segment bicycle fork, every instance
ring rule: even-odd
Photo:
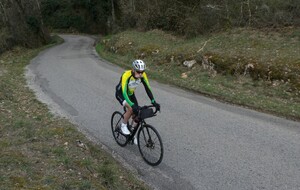
[[[146,123],[147,122],[143,122],[141,130],[142,130],[143,137],[146,144],[146,147],[154,149],[155,147],[155,145],[152,140],[148,127],[144,127],[144,126]],[[147,130],[144,130],[145,129]]]

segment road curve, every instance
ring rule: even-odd
[[[229,190],[253,189],[288,190],[300,189],[300,122],[295,122],[237,107],[232,106],[169,86],[160,84],[150,79],[150,83],[157,101],[161,103],[162,111],[157,117],[149,119],[149,123],[155,126],[161,134],[164,143],[165,153],[162,163],[156,167],[152,167],[146,164],[139,155],[138,148],[133,145],[122,148],[117,145],[112,136],[110,126],[110,117],[114,110],[122,110],[114,97],[115,86],[119,80],[123,70],[98,57],[93,48],[94,39],[86,36],[68,35],[61,35],[66,43],[45,50],[36,57],[27,68],[27,77],[29,86],[35,91],[39,99],[48,104],[53,111],[67,117],[78,125],[81,130],[96,142],[105,146],[113,155],[135,171],[138,176],[149,184],[155,189],[168,190],[216,189]],[[145,104],[149,102],[142,86],[136,92],[140,104]]]

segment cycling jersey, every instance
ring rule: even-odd
[[[136,78],[132,75],[134,75],[134,72],[132,70],[128,70],[123,73],[118,84],[116,88],[116,97],[118,93],[118,100],[123,98],[130,106],[134,105],[135,103],[130,97],[134,96],[134,92],[138,85],[142,83],[143,84],[147,94],[153,104],[155,102],[149,83],[146,73],[144,71],[141,78]]]

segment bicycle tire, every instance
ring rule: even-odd
[[[120,127],[123,116],[124,115],[117,111],[116,111],[112,114],[111,121],[111,127],[113,135],[114,138],[118,145],[120,145],[122,147],[126,146],[127,142],[127,137],[123,134],[122,134],[120,130],[121,130]]]
[[[162,140],[158,132],[153,126],[146,124],[145,124],[139,129],[137,137],[139,150],[141,155],[145,162],[152,166],[156,166],[160,164],[163,158],[164,150]]]

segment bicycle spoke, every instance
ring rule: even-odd
[[[156,129],[149,125],[145,125],[139,132],[138,137],[139,135],[139,149],[142,156],[147,163],[154,166],[159,164],[161,162],[163,155],[163,148],[161,139]]]
[[[126,146],[127,142],[127,137],[121,133],[120,128],[120,126],[123,116],[120,112],[114,112],[111,119],[111,125],[112,131],[114,138],[119,145],[122,146]]]

